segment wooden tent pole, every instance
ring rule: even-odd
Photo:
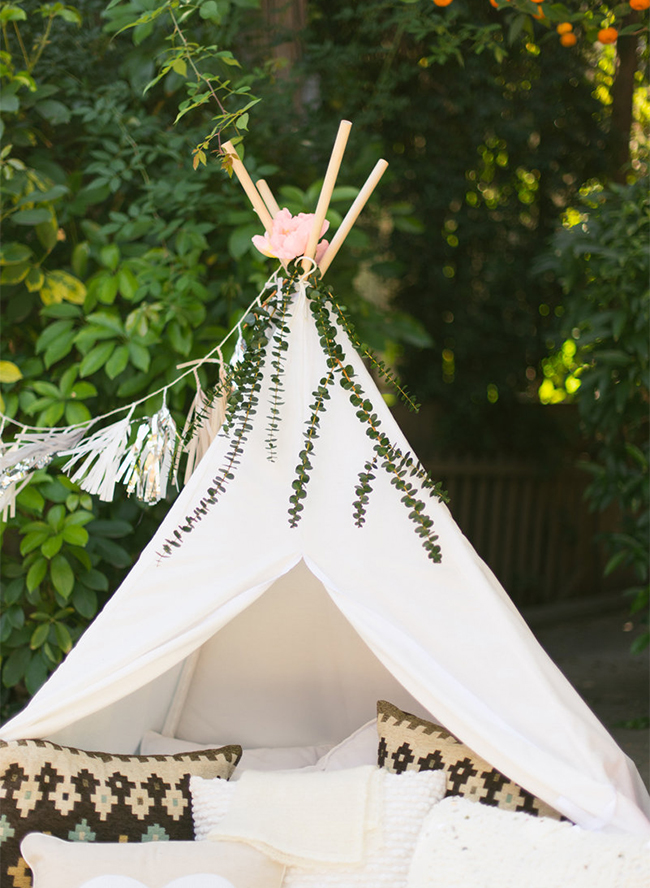
[[[388,166],[388,161],[381,159],[377,163],[343,220],[325,253],[319,266],[322,277],[336,255],[353,225]]]
[[[341,120],[319,198],[312,227],[305,252],[306,258],[303,262],[303,270],[308,271],[312,264],[310,260],[314,258],[321,230],[327,211],[352,125],[351,121]]]
[[[240,159],[232,142],[229,141],[222,144],[222,151],[232,157],[232,166],[233,170],[260,219],[266,231],[270,233],[272,229],[273,218],[257,190],[244,165]]]
[[[280,208],[270,188],[264,179],[260,179],[255,182],[258,191],[271,215],[274,218],[280,212]]]

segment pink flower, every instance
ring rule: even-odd
[[[297,257],[304,255],[313,223],[314,214],[299,213],[296,217],[292,216],[287,208],[283,208],[274,218],[271,233],[266,230],[264,236],[259,235],[253,236],[252,241],[255,247],[264,255],[287,262]],[[323,240],[317,245],[315,261],[320,262],[325,251],[329,245],[328,241]],[[330,225],[326,220],[321,227],[320,238],[324,235]]]

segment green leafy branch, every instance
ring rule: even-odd
[[[288,311],[292,296],[288,286],[279,291],[275,332],[272,342],[270,383],[272,387],[268,418],[269,422],[267,440],[268,457],[270,461],[275,461],[277,446],[277,435],[280,419],[280,408],[284,403],[281,398],[283,390],[282,379],[288,344],[286,337],[289,331],[286,321]]]
[[[406,387],[399,379],[392,369],[390,368],[363,343],[359,339],[352,323],[346,316],[330,290],[326,291],[326,297],[334,310],[339,325],[344,329],[358,354],[367,360],[380,377],[386,380],[396,392],[404,404],[413,412],[419,412],[420,406],[411,396]]]
[[[80,26],[82,22],[81,14],[77,9],[59,2],[40,4],[37,9],[44,21],[44,27],[42,33],[34,40],[31,51],[28,51],[19,28],[18,22],[27,20],[27,14],[18,1],[13,3],[3,3],[0,9],[0,25],[5,46],[9,45],[8,25],[10,21],[26,67],[24,74],[31,75],[50,41],[51,30],[55,19],[60,18],[65,21]],[[34,9],[30,13],[34,15]]]
[[[355,492],[358,498],[353,504],[354,513],[353,514],[356,526],[362,527],[365,522],[365,507],[368,503],[369,499],[369,495],[372,491],[371,483],[376,477],[375,472],[377,465],[378,456],[376,453],[372,460],[366,461],[363,472],[359,473],[359,483],[356,488]]]
[[[222,430],[225,435],[232,433],[229,449],[225,458],[225,463],[208,488],[207,493],[191,515],[186,516],[185,523],[174,530],[172,536],[164,542],[162,548],[165,555],[170,555],[173,547],[179,548],[182,543],[182,535],[189,533],[226,491],[228,483],[233,480],[235,471],[240,462],[257,409],[261,387],[263,365],[269,341],[268,330],[271,317],[268,307],[274,301],[272,297],[266,304],[255,309],[253,313],[254,319],[243,360],[236,366],[230,379],[219,384],[215,394],[220,395],[231,389],[226,416]]]
[[[366,435],[375,442],[374,449],[377,460],[382,459],[381,466],[388,474],[392,485],[402,494],[401,501],[409,511],[409,518],[416,526],[416,531],[429,558],[437,563],[441,561],[441,552],[433,526],[433,520],[426,514],[424,502],[420,499],[414,481],[418,481],[420,489],[428,490],[430,496],[435,496],[442,501],[446,500],[446,495],[438,483],[434,482],[421,464],[413,459],[409,453],[403,454],[380,428],[381,422],[360,385],[354,381],[354,369],[346,361],[344,350],[337,340],[337,329],[331,321],[327,302],[331,302],[330,294],[314,288],[310,293],[310,306],[331,373],[321,384],[315,393],[317,399],[312,408],[312,415],[305,436],[305,447],[301,454],[301,460],[296,470],[297,476],[293,483],[292,506],[290,513],[293,527],[298,522],[300,509],[296,508],[306,496],[306,486],[311,465],[309,458],[324,402],[329,395],[327,387],[335,373],[339,375],[339,385],[349,393],[349,400],[356,409],[356,416],[366,427]],[[360,473],[356,493],[358,498],[353,505],[356,526],[362,526],[365,521],[365,508],[370,485],[372,464],[366,463],[364,472]],[[313,409],[318,406],[318,413]]]
[[[133,19],[131,3],[122,4],[120,0],[113,0],[107,7],[108,18],[112,19],[107,28],[119,34],[132,29],[136,40],[144,39],[161,16],[166,15],[171,23],[171,32],[167,38],[171,45],[163,53],[164,59],[157,74],[145,87],[145,94],[171,72],[186,80],[187,99],[180,102],[174,124],[178,123],[184,116],[202,106],[214,103],[219,111],[212,119],[214,126],[192,151],[194,169],[207,163],[207,154],[213,141],[217,139],[219,155],[221,151],[221,134],[229,127],[235,128],[234,144],[241,140],[240,132],[247,130],[250,110],[260,100],[251,94],[250,85],[243,81],[237,83],[205,68],[210,65],[240,68],[240,64],[229,50],[220,49],[216,44],[208,45],[188,39],[185,26],[191,16],[198,12],[200,19],[214,27],[221,24],[221,12],[213,0],[200,0],[180,6],[173,0],[167,0]],[[229,102],[234,104],[232,108],[225,107]]]
[[[310,417],[307,429],[304,433],[305,443],[299,454],[299,462],[296,468],[296,477],[292,483],[293,492],[290,496],[289,521],[290,527],[295,528],[300,520],[304,507],[301,501],[305,499],[307,495],[306,487],[310,479],[309,474],[313,467],[310,457],[314,449],[314,441],[319,437],[320,417],[325,409],[325,401],[330,398],[328,387],[334,383],[334,371],[332,368],[327,375],[321,379],[318,388],[312,393],[315,400],[310,406]]]

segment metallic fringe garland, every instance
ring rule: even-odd
[[[155,504],[166,495],[178,437],[175,423],[165,403],[157,413],[141,422],[136,434],[135,440],[129,447],[117,474],[117,479],[126,485],[128,495],[135,494],[137,498],[150,505]]]
[[[74,447],[87,431],[88,426],[78,428],[44,432],[21,432],[11,444],[1,446],[0,455],[0,510],[4,521],[15,515],[15,506],[16,496],[29,480],[32,473],[46,466],[59,454]]]
[[[61,470],[84,490],[104,501],[112,501],[118,481],[126,486],[128,496],[133,494],[149,505],[155,504],[166,495],[170,479],[176,484],[181,456],[187,457],[184,479],[186,484],[224,422],[228,396],[227,374],[220,353],[218,393],[210,395],[203,391],[196,372],[197,391],[186,420],[183,435],[179,438],[175,423],[164,401],[160,410],[151,417],[132,421],[133,407],[125,418],[98,431],[84,439],[90,426],[43,432],[24,431],[10,444],[0,444],[0,510],[3,520],[14,517],[16,497],[33,472],[46,466],[57,456],[70,457]],[[137,423],[137,430],[133,440],[132,429]],[[179,447],[179,442],[188,438],[187,442]]]

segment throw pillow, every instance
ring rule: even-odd
[[[332,748],[318,760],[312,770],[323,771],[332,771],[356,767],[367,764],[375,764],[377,743],[376,724],[375,720],[371,720],[356,730],[349,736]]]
[[[560,819],[561,815],[547,804],[507,778],[441,726],[405,712],[385,701],[378,701],[377,727],[379,735],[378,764],[391,772],[400,774],[407,771],[443,770],[447,776],[447,796],[463,796],[486,805],[516,811],[523,811],[533,815]]]
[[[241,747],[236,746],[171,756],[131,756],[79,750],[40,740],[18,740],[8,742],[0,741],[0,797],[2,801],[2,814],[0,818],[1,888],[28,888],[31,883],[27,866],[20,854],[20,841],[28,832],[49,832],[60,838],[83,842],[191,840],[193,836],[188,780],[191,774],[228,780],[241,756]]]
[[[196,877],[191,884],[188,877],[203,875],[220,876],[235,888],[279,888],[285,867],[256,850],[238,842],[185,842],[116,843],[92,844],[70,842],[33,832],[24,838],[21,846],[22,854],[33,871],[36,888],[79,888],[89,880],[106,874],[132,877],[148,888],[160,888],[186,875],[189,885],[198,882]]]
[[[319,759],[331,749],[331,743],[314,746],[270,748],[254,748],[244,749],[233,779],[237,780],[245,770],[260,770],[264,771],[289,770],[315,765]],[[201,744],[176,738],[167,737],[152,731],[144,733],[140,746],[140,750],[142,754],[162,753],[166,754],[215,748],[220,743]]]
[[[524,813],[515,813],[475,804],[459,796],[444,800],[432,810],[425,820],[413,857],[408,884],[414,888],[437,888],[441,886],[461,888],[480,884],[480,888],[639,888],[650,885],[650,852],[647,836],[584,830],[572,824],[546,818],[532,818]]]
[[[371,843],[367,858],[361,866],[319,863],[311,867],[287,866],[282,888],[382,888],[405,888],[411,859],[424,820],[433,805],[443,798],[445,791],[445,777],[441,771],[424,773],[412,772],[398,776],[384,771],[381,775],[381,817],[379,835],[376,841]],[[191,778],[192,804],[197,840],[206,839],[209,833],[227,814],[232,797],[237,790],[237,784],[225,784],[199,778]]]

